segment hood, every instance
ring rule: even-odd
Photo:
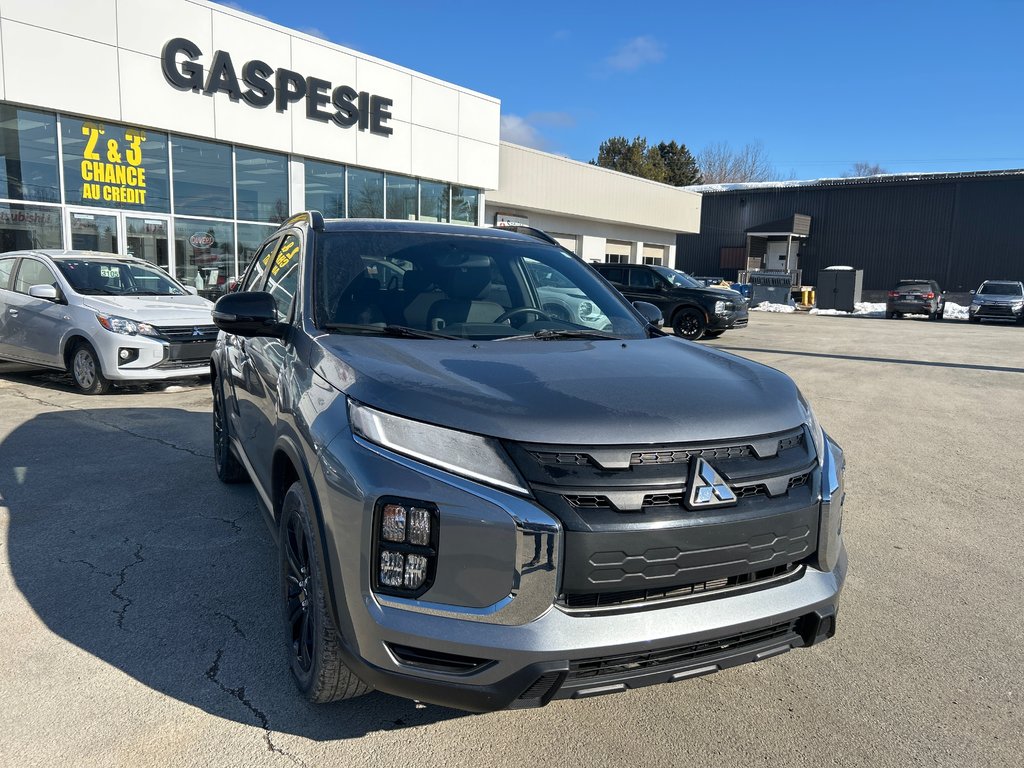
[[[525,442],[590,445],[664,443],[739,438],[785,430],[802,424],[803,415],[794,383],[782,372],[729,354],[670,337],[643,340],[609,341],[582,340],[473,342],[394,339],[334,335],[320,337],[311,364],[331,384],[361,403],[409,418],[479,434]]]
[[[1024,297],[1018,294],[997,294],[987,293],[985,294],[975,294],[972,301],[980,303],[1016,303],[1024,301]]]
[[[190,295],[144,296],[129,296],[86,296],[82,302],[83,306],[101,313],[121,316],[133,320],[149,323],[156,326],[213,325],[211,313],[213,303],[201,297]]]
[[[719,287],[707,287],[705,290],[726,300],[732,300],[734,301],[738,298],[742,299],[743,297],[741,293],[732,289]]]

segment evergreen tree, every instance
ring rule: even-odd
[[[592,164],[647,179],[677,186],[701,183],[701,174],[694,158],[685,145],[679,144],[675,141],[649,146],[646,138],[638,136],[631,141],[622,136],[609,138],[600,145],[597,159],[590,162]]]
[[[665,170],[664,182],[674,186],[685,186],[703,183],[701,171],[694,157],[685,145],[672,140],[670,143],[660,142],[656,148],[664,164]]]

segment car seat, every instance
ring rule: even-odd
[[[366,325],[386,323],[386,319],[380,305],[380,281],[362,274],[353,279],[349,285],[342,293],[334,312],[334,321],[340,323],[349,323]]]
[[[491,271],[489,264],[485,266],[461,266],[439,270],[438,283],[448,297],[437,301],[432,305],[428,314],[430,329],[439,330],[451,325],[466,323],[492,323],[506,311],[502,305],[495,302],[477,299],[490,283]]]

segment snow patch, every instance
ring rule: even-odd
[[[886,303],[858,302],[853,313],[839,310],[812,308],[808,313],[813,314],[833,316],[841,316],[852,315],[874,317],[885,317]],[[968,307],[947,301],[944,308],[943,319],[964,320],[968,318]]]
[[[765,301],[755,306],[749,307],[750,310],[755,311],[769,312],[784,313],[788,313],[796,311],[794,306],[783,304],[773,303]]]

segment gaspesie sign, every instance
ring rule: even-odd
[[[276,69],[256,58],[242,64],[240,77],[229,53],[219,50],[215,51],[208,68],[198,61],[204,54],[195,43],[184,38],[172,38],[162,48],[162,71],[169,84],[180,90],[211,95],[219,92],[227,94],[232,101],[244,101],[254,107],[263,108],[273,104],[278,112],[286,112],[290,105],[304,100],[306,117],[323,123],[332,122],[343,129],[357,126],[359,130],[383,136],[390,136],[394,129],[386,124],[391,118],[392,99],[364,91],[358,92],[349,85],[335,86],[329,81],[281,68]]]

